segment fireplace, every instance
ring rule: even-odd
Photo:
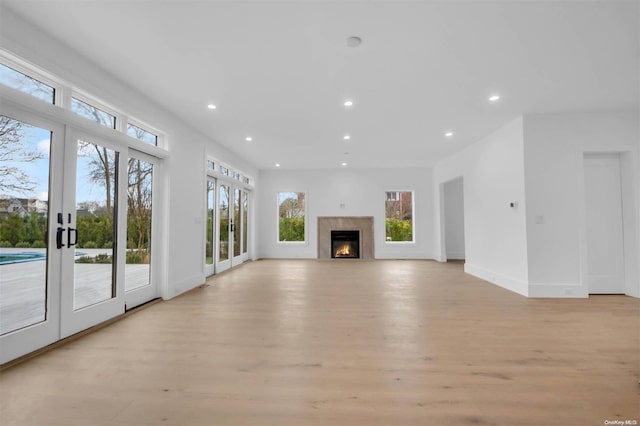
[[[360,230],[331,230],[331,258],[360,258]]]

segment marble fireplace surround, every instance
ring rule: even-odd
[[[361,217],[355,216],[331,216],[327,217],[318,217],[318,259],[331,259],[331,230],[360,230],[360,259],[374,259],[374,243],[373,220],[372,216]]]

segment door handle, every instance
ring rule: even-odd
[[[231,224],[231,228],[230,230],[231,232],[235,232],[235,224]]]
[[[57,249],[60,249],[65,246],[62,242],[63,236],[63,234],[65,230],[63,227],[59,227],[57,228],[56,237],[56,243]]]
[[[76,228],[68,227],[67,240],[67,244],[69,248],[76,245],[78,240],[78,233]],[[73,243],[71,241],[71,233],[74,232],[74,236],[75,236]]]

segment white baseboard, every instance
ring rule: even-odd
[[[172,285],[170,283],[169,296],[165,299],[170,299],[190,290],[200,285],[206,281],[206,278],[204,274],[198,274],[182,280],[179,282]]]
[[[464,266],[464,271],[469,274],[519,294],[525,296],[529,296],[529,289],[527,283],[502,274],[493,272],[479,266],[472,265],[467,262]]]
[[[571,283],[536,283],[534,284],[529,284],[529,297],[542,298],[587,298],[589,297],[587,288],[579,284]]]
[[[450,260],[465,260],[465,253],[463,252],[453,252],[451,253],[447,253],[446,257]]]

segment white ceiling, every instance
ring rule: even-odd
[[[277,161],[284,168],[337,168],[345,160],[349,167],[403,167],[429,165],[476,141],[522,113],[638,109],[639,2],[635,1],[204,1],[169,0],[165,1],[59,1],[1,0],[4,5],[165,107],[205,134],[240,155],[260,169],[272,169]],[[358,35],[364,40],[358,48],[346,47],[346,37]],[[486,98],[498,92],[502,100],[492,105]],[[341,105],[347,97],[356,103],[349,111]],[[456,133],[450,140],[442,135],[448,129]],[[206,107],[211,101],[219,107],[213,112]],[[346,133],[352,136],[349,142],[342,140]]]

